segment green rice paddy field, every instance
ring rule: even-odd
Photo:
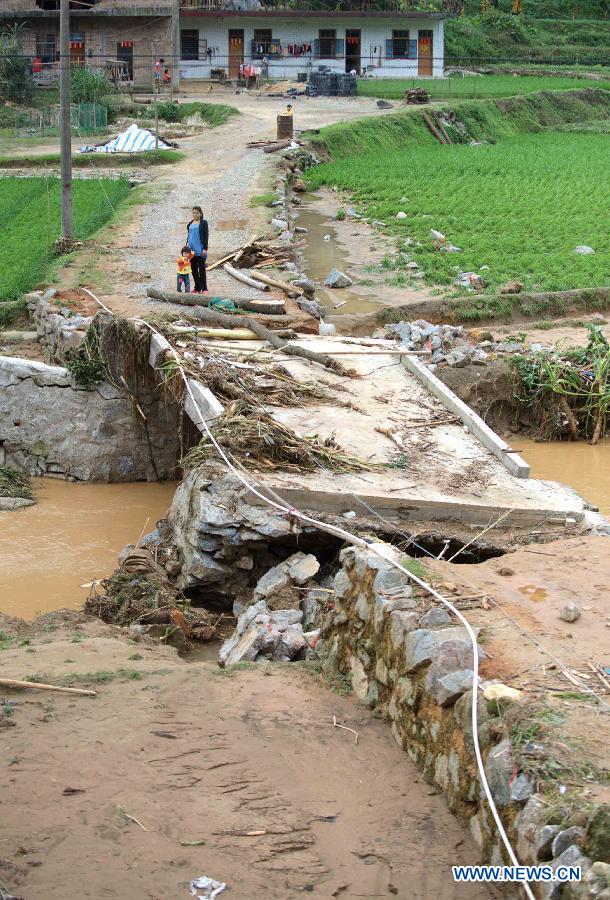
[[[574,90],[588,87],[610,89],[610,79],[601,80],[555,76],[517,76],[501,74],[497,75],[473,76],[434,79],[386,79],[380,78],[358,79],[358,95],[382,98],[393,100],[401,98],[406,90],[415,87],[425,87],[433,100],[499,98],[532,93],[541,90]]]
[[[364,214],[386,223],[386,230],[400,237],[416,239],[422,246],[403,247],[419,264],[430,283],[451,285],[458,271],[477,271],[488,265],[481,273],[492,291],[511,279],[521,280],[527,290],[550,291],[610,284],[610,170],[608,166],[608,136],[600,134],[550,132],[518,135],[478,146],[463,144],[450,146],[409,144],[409,148],[352,156],[319,166],[307,173],[311,186],[336,186],[347,194]],[[450,254],[435,249],[429,234],[431,228],[441,232],[463,252]],[[596,253],[581,256],[573,251],[579,245],[589,245]],[[401,209],[408,215],[406,219],[395,219]]]
[[[2,212],[0,223],[0,301],[11,300],[30,290],[43,278],[52,257],[54,243],[60,232],[60,187],[58,179],[41,177],[21,178],[0,178],[0,208]],[[89,179],[74,181],[74,232],[77,239],[88,238],[111,218],[114,209],[129,193],[128,179]]]

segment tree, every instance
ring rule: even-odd
[[[0,33],[0,100],[20,104],[26,104],[31,101],[34,91],[34,85],[29,58],[24,55],[22,39],[22,27],[15,26]]]

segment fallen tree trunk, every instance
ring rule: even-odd
[[[343,377],[359,377],[355,371],[346,369],[341,363],[326,354],[322,354],[297,346],[286,341],[257,321],[249,317],[244,316],[239,319],[240,326],[248,328],[261,338],[277,349],[281,349],[286,354],[300,357],[312,362],[317,363]],[[235,328],[236,320],[230,316],[202,307],[197,307],[195,311],[198,317],[203,320],[225,328]]]
[[[232,297],[222,299],[230,299],[238,308],[257,313],[280,315],[285,314],[285,300],[275,299],[241,298]],[[201,306],[207,306],[213,298],[195,294],[180,293],[175,291],[163,291],[153,288],[147,288],[147,297],[164,302],[171,302],[190,307]]]
[[[234,278],[244,283],[249,286],[262,291],[269,291],[269,286],[261,281],[258,281],[244,274],[233,267],[229,263],[225,263],[222,268]]]

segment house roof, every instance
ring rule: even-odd
[[[321,9],[313,10],[295,10],[274,8],[276,9],[248,10],[218,9],[210,10],[190,10],[180,9],[180,19],[190,17],[221,18],[228,17],[266,19],[279,19],[320,18],[356,18],[427,19],[441,19],[453,17],[454,13],[442,11],[402,11],[360,10],[327,10]]]

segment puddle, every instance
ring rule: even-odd
[[[336,230],[325,215],[305,207],[300,207],[297,225],[308,229],[305,246],[302,251],[307,276],[321,285],[334,267],[350,275],[350,264],[348,254],[338,243]],[[352,313],[371,312],[383,303],[362,296],[348,288],[333,290],[322,287],[316,289],[316,294],[333,315]],[[340,308],[334,309],[334,305],[347,301]],[[324,241],[325,235],[331,235],[331,241]]]
[[[135,543],[141,535],[153,530],[156,521],[164,516],[172,500],[177,483],[150,483],[85,485],[50,479],[33,479],[33,486],[38,501],[37,505],[18,512],[0,514],[0,612],[28,619],[34,618],[37,614],[62,608],[79,608],[85,600],[87,591],[79,586],[92,579],[109,575],[115,569],[117,553],[128,543]]]
[[[546,589],[532,585],[525,585],[519,589],[519,592],[534,602],[541,602],[547,598],[548,593]]]
[[[551,480],[566,484],[574,489],[585,499],[599,508],[600,512],[606,516],[610,515],[610,440],[606,439],[593,447],[585,442],[564,442],[542,443],[514,437],[510,443],[531,466],[531,477],[544,480]]]
[[[219,220],[214,225],[215,230],[226,232],[227,231],[237,231],[244,230],[248,225],[248,220],[244,219],[228,219],[226,220]]]

